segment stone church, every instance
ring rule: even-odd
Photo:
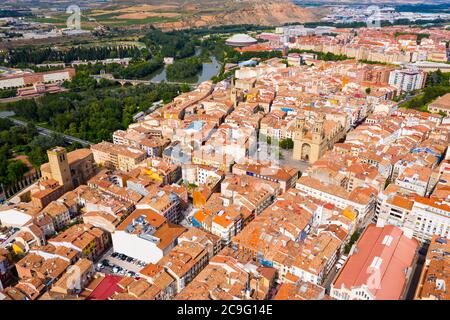
[[[316,161],[328,150],[332,148],[335,143],[344,137],[345,133],[345,129],[339,121],[330,120],[326,120],[325,114],[321,113],[318,113],[313,120],[312,124],[307,125],[305,115],[301,114],[296,118],[293,139],[294,143],[293,158],[296,160],[300,160],[312,163]]]

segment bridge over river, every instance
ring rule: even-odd
[[[193,87],[197,85],[194,83],[179,82],[165,81],[159,81],[150,79],[150,80],[127,79],[120,79],[116,78],[111,74],[106,73],[104,74],[96,75],[92,75],[90,76],[99,82],[102,79],[106,79],[108,80],[115,81],[121,84],[122,86],[126,84],[132,84],[133,86],[141,84],[147,85],[151,84],[155,84],[164,83],[178,85],[188,85],[191,87]]]

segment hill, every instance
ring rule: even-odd
[[[269,0],[265,1],[257,0],[171,0],[167,1],[157,0],[113,0],[110,5],[91,10],[87,13],[90,18],[94,18],[102,24],[116,26],[124,26],[128,28],[151,24],[164,30],[223,25],[240,24],[275,25],[286,23],[299,22],[299,23],[317,21],[319,16],[309,8],[303,8],[288,0]]]

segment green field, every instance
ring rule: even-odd
[[[112,13],[107,13],[93,16],[88,13],[81,16],[82,29],[88,30],[92,30],[99,24],[108,26],[113,27],[124,27],[138,25],[154,24],[159,23],[170,22],[174,22],[180,19],[180,17],[161,17],[163,16],[148,17],[140,19],[126,19],[116,18],[124,13],[118,12],[110,12]],[[56,15],[51,17],[45,18],[36,18],[31,20],[36,22],[54,24],[57,28],[62,28],[66,27],[67,18],[71,15],[63,13],[65,14]]]

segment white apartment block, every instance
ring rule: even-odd
[[[415,227],[413,232],[413,236],[420,241],[427,241],[431,240],[432,236],[435,235],[447,238],[450,238],[450,206],[436,200],[418,197],[415,201],[411,214],[413,217],[412,222],[415,222]]]
[[[407,69],[401,70],[394,70],[390,73],[389,80],[389,84],[394,86],[398,88],[402,92],[408,92],[421,89],[424,86],[426,77],[424,72],[422,71],[411,70]]]
[[[424,180],[419,177],[419,174],[415,174],[411,177],[405,177],[401,176],[396,178],[395,183],[397,185],[404,189],[409,191],[414,192],[421,196],[425,196],[427,193],[429,182],[429,178],[428,180]]]
[[[394,196],[387,199],[379,199],[376,212],[377,218],[377,226],[382,227],[386,225],[393,225],[401,228],[404,233],[409,237],[413,237],[422,242],[427,242],[435,235],[448,238],[450,235],[450,206],[437,200],[421,197],[417,197],[413,200],[398,196]]]

